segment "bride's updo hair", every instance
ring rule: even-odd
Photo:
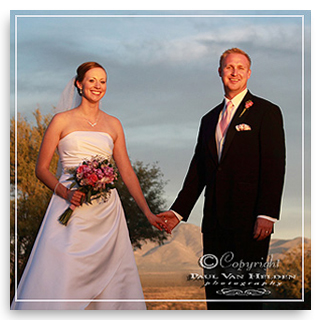
[[[77,81],[82,82],[87,71],[94,68],[100,68],[104,70],[106,73],[106,71],[99,63],[95,62],[86,62],[82,64],[77,68],[77,74],[75,78],[74,84],[80,96],[81,96],[80,90],[77,85]]]

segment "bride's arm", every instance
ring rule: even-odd
[[[83,195],[82,193],[77,191],[75,192],[70,190],[61,184],[58,180],[49,169],[52,158],[55,151],[58,145],[60,139],[60,135],[62,131],[63,124],[63,120],[61,115],[56,115],[52,120],[49,125],[44,135],[41,146],[39,152],[37,161],[35,171],[37,178],[58,195],[76,206],[80,205],[81,196]]]
[[[151,212],[143,194],[137,177],[132,167],[127,151],[124,133],[121,124],[119,120],[115,119],[114,122],[114,127],[117,135],[114,142],[113,156],[123,181],[127,187],[130,193],[143,213],[145,214],[150,223],[160,230],[165,229],[169,234],[171,231],[168,227],[163,220],[158,217]]]

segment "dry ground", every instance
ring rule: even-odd
[[[187,273],[163,273],[159,274],[151,273],[140,274],[142,284],[145,297],[146,300],[154,300],[152,301],[146,301],[148,310],[206,310],[206,303],[203,301],[195,301],[198,300],[205,300],[205,294],[201,281],[187,281]],[[188,301],[182,301],[184,300],[190,300]]]

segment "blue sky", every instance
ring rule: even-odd
[[[310,237],[310,107],[311,103],[310,62],[310,13],[305,11],[142,11],[133,13],[129,11],[16,11],[11,13],[11,100],[10,111],[12,117],[15,111],[14,90],[15,61],[17,61],[17,110],[32,121],[32,111],[38,106],[43,114],[52,112],[65,85],[74,76],[77,66],[86,61],[97,61],[108,70],[108,91],[100,106],[104,111],[119,118],[125,129],[129,154],[132,161],[140,160],[146,163],[158,163],[168,183],[165,190],[168,206],[172,203],[181,186],[194,150],[200,118],[223,99],[222,84],[217,72],[219,57],[224,50],[233,47],[239,47],[248,52],[252,60],[252,75],[247,87],[255,94],[270,100],[281,107],[284,116],[287,148],[287,171],[281,221],[277,223],[275,238],[293,238],[302,235],[302,206],[304,202],[305,229],[304,235]],[[202,199],[200,199],[189,221],[200,226],[202,211]],[[306,169],[303,182],[302,169],[302,150],[305,154],[304,164]],[[14,32],[15,23],[14,14],[18,14],[16,36]],[[15,58],[15,41],[18,54]],[[33,15],[46,15],[39,18]],[[304,126],[305,134],[301,134]]]

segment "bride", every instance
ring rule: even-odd
[[[44,184],[54,192],[14,299],[11,309],[146,309],[144,298],[122,207],[117,191],[113,188],[107,202],[93,200],[92,205],[81,204],[82,192],[70,188],[70,174],[66,168],[78,166],[85,159],[98,155],[108,158],[113,157],[123,180],[134,199],[151,224],[160,230],[171,231],[161,219],[152,214],[144,197],[137,178],[132,167],[127,153],[124,133],[120,121],[99,109],[99,102],[106,93],[107,85],[107,75],[105,69],[96,62],[87,62],[78,67],[74,84],[81,98],[81,104],[75,108],[56,114],[49,125],[43,138],[36,167],[36,175]],[[58,149],[62,171],[59,181],[49,170],[51,160],[56,149]],[[59,216],[71,205],[76,207],[66,227],[58,223]]]

